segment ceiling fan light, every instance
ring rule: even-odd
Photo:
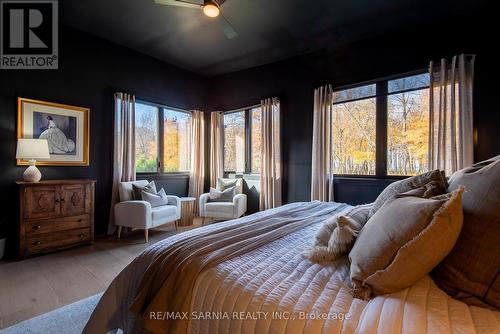
[[[215,3],[211,2],[209,2],[203,6],[203,11],[206,16],[211,17],[217,17],[220,13],[220,11],[218,7]]]

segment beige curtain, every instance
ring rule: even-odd
[[[281,151],[280,128],[280,107],[278,98],[268,98],[261,101],[261,164],[260,187],[260,210],[265,210],[281,206],[282,202],[282,174]]]
[[[333,94],[331,85],[328,85],[315,89],[314,94],[313,136],[312,155],[311,195],[311,200],[330,201],[334,201],[333,176],[332,162],[333,144],[331,127],[332,117],[332,112]]]
[[[429,154],[429,169],[442,169],[449,175],[458,170],[473,164],[473,80],[475,55],[454,56],[450,62],[443,58],[439,64],[430,63],[430,115]]]
[[[223,118],[223,112],[211,112],[211,122],[210,145],[210,186],[215,188],[217,183],[217,179],[223,177],[223,151],[224,147],[223,140],[223,127],[224,123]]]
[[[109,222],[108,227],[108,234],[113,234],[116,228],[114,221],[114,205],[119,202],[119,182],[131,181],[135,180],[136,175],[135,164],[135,96],[123,93],[115,93],[114,98],[115,103],[114,118],[114,132],[113,145],[114,149],[113,156],[113,178],[112,193]]]
[[[190,167],[189,190],[189,196],[195,197],[197,202],[204,189],[205,167],[205,157],[204,114],[202,111],[195,111],[197,110],[191,112],[191,127],[192,131],[191,136],[191,158]],[[198,214],[198,206],[196,203],[195,208],[195,213]]]

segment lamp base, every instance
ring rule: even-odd
[[[27,182],[39,182],[41,179],[41,173],[35,164],[36,164],[36,160],[29,160],[29,167],[24,171],[23,176],[23,180]]]

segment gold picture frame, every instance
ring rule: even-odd
[[[47,139],[49,143],[50,159],[36,161],[38,166],[89,166],[89,158],[90,108],[81,107],[26,98],[18,97],[17,126],[17,138],[38,138]],[[16,159],[17,165],[28,165],[27,160]]]

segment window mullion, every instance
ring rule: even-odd
[[[245,173],[250,174],[252,169],[251,162],[251,123],[250,110],[246,109],[244,112],[245,122]]]
[[[377,83],[376,90],[377,90],[376,105],[376,177],[385,177],[387,174],[387,108],[387,103],[388,81],[382,81]]]
[[[157,153],[158,159],[158,173],[163,174],[164,172],[164,130],[165,132],[164,125],[164,108],[162,107],[158,107],[159,111],[158,120],[159,118],[158,127],[158,138],[158,155]]]

